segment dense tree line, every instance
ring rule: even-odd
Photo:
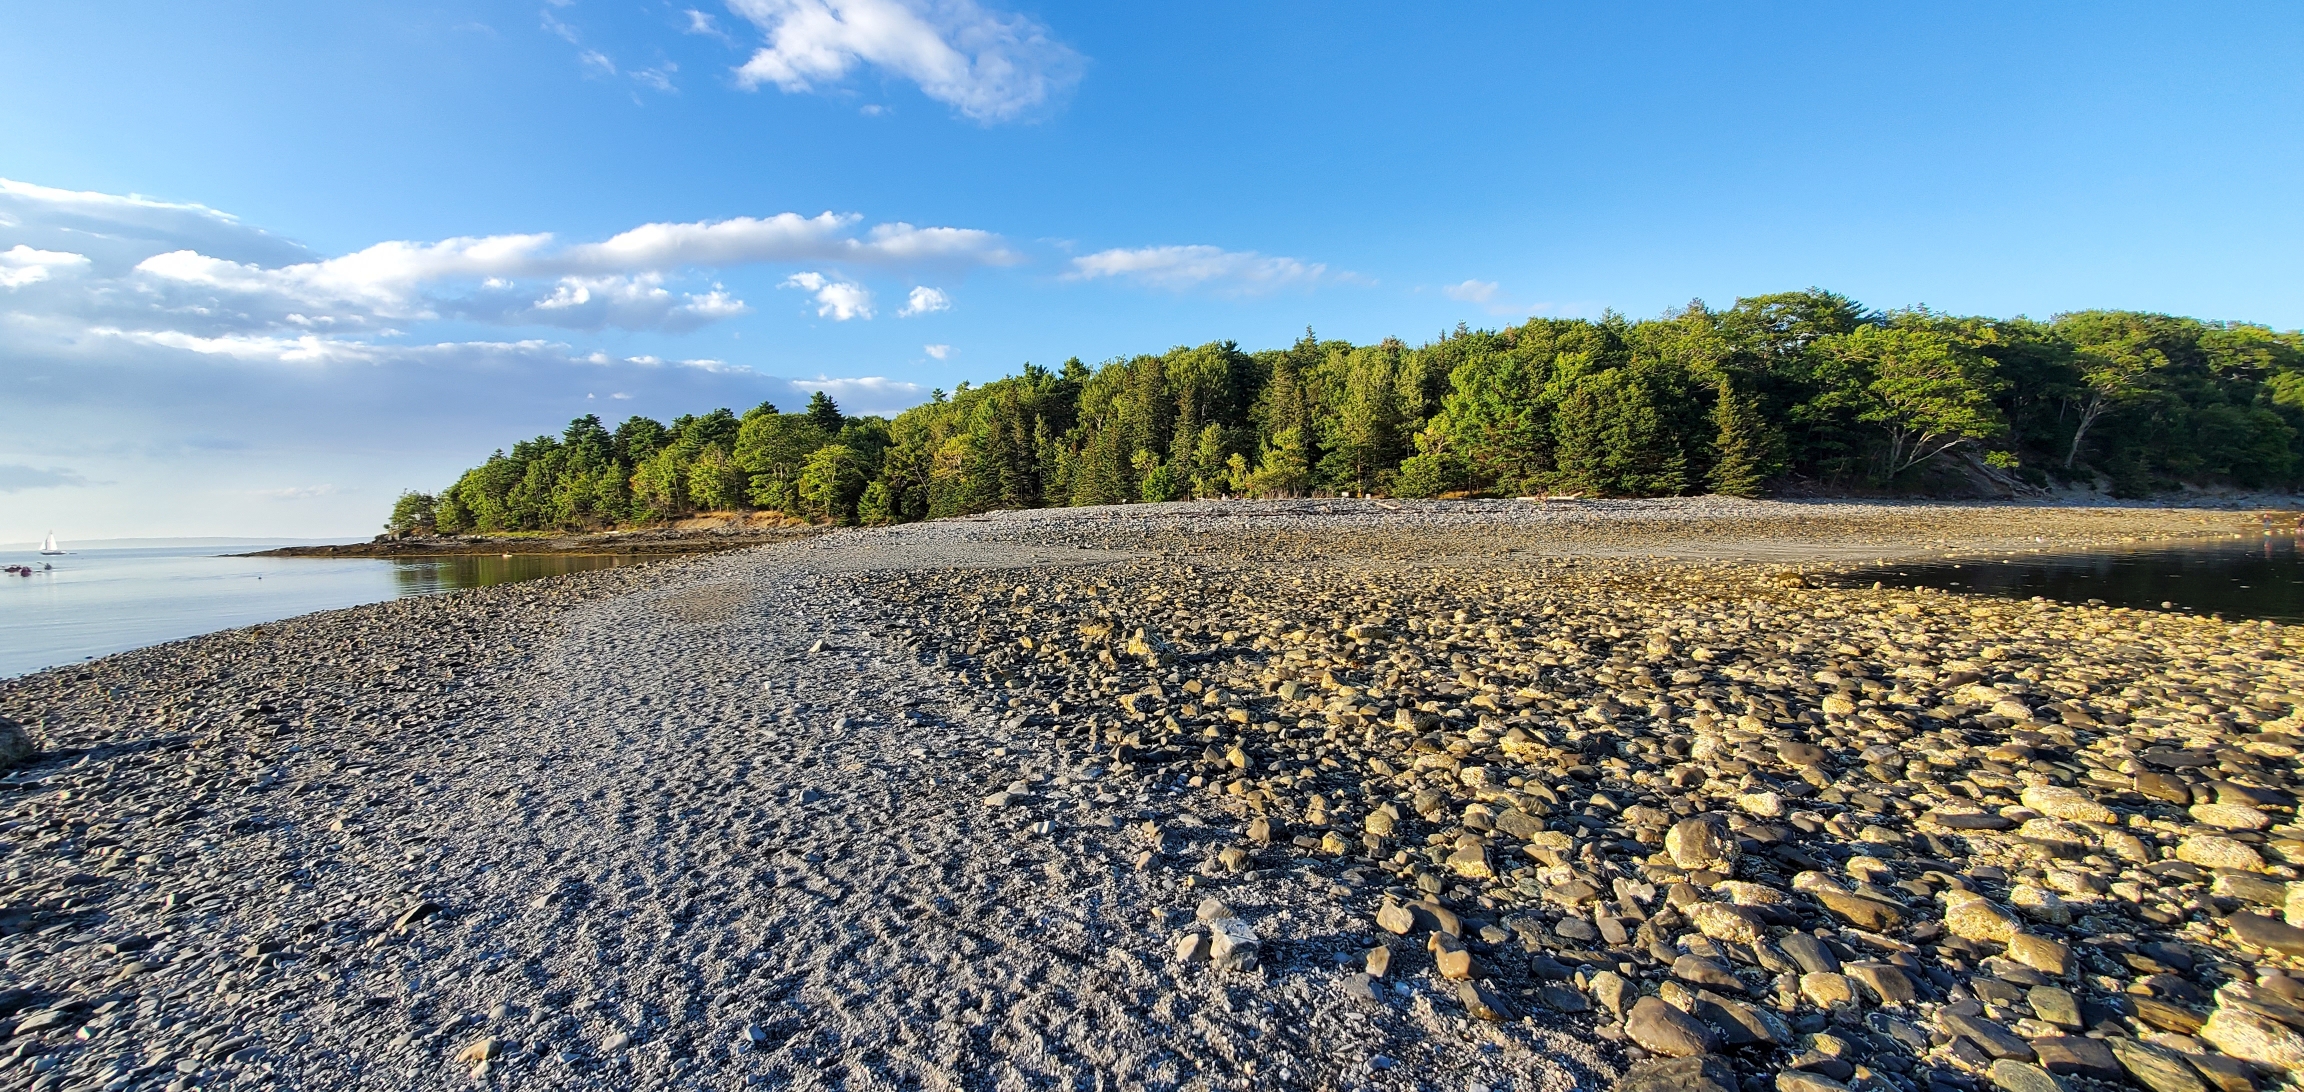
[[[1748,298],[1719,311],[1697,303],[1655,319],[1536,319],[1501,331],[1458,329],[1419,347],[1302,339],[1286,349],[1247,353],[1228,341],[1086,366],[1076,360],[945,394],[890,419],[846,417],[821,393],[799,414],[761,405],[739,417],[726,409],[664,425],[638,416],[610,431],[592,416],[493,456],[440,495],[405,494],[392,526],[470,531],[605,527],[750,506],[832,521],[898,522],[995,509],[1216,497],[1370,493],[1401,496],[1559,492],[1593,495],[1755,494],[1785,484],[1835,490],[1923,492],[1969,488],[1979,475],[2033,483],[2105,482],[2119,496],[2140,496],[2190,483],[2293,489],[2304,466],[2304,336],[2265,327],[2123,311],[2080,311],[2044,321],[1949,316],[1923,308],[1873,312],[1838,294],[1815,290]]]

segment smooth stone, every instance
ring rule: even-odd
[[[1807,933],[1790,933],[1777,942],[1779,948],[1797,964],[1804,973],[1838,973],[1841,968],[1838,959],[1820,939]]]
[[[1654,996],[1644,996],[1637,1001],[1625,1021],[1625,1031],[1637,1044],[1653,1053],[1677,1058],[1710,1053],[1719,1046],[1719,1036],[1701,1021]]]
[[[2007,1058],[1993,1061],[1987,1072],[1994,1085],[2004,1092],[2066,1092],[2064,1084],[2057,1078],[2038,1066]]]
[[[2036,1016],[2047,1023],[2075,1030],[2084,1026],[2077,998],[2067,990],[2052,986],[2034,986],[2027,992],[2026,999]]]
[[[1683,955],[1674,960],[1670,972],[1674,978],[1696,985],[1743,991],[1745,985],[1729,970],[1710,960],[1692,955]]]
[[[1798,1069],[1786,1069],[1777,1074],[1774,1081],[1775,1092],[1847,1092],[1847,1086],[1822,1074]]]
[[[2084,1076],[2104,1080],[2117,1080],[2122,1070],[2110,1048],[2101,1040],[2078,1036],[2046,1036],[2030,1041],[2039,1063],[2051,1074]]]
[[[1612,1092],[1739,1092],[1736,1071],[1725,1059],[1707,1053],[1687,1056],[1658,1058],[1638,1063],[1628,1068],[1613,1086]]]
[[[2020,934],[2006,941],[2008,957],[2051,977],[2061,977],[2069,973],[2071,954],[2070,947],[2063,942],[2031,934]]]
[[[1857,1000],[1856,988],[1852,979],[1842,974],[1830,972],[1810,972],[1799,976],[1799,988],[1802,996],[1819,1008],[1831,1009],[1841,1005],[1854,1004]]]
[[[2123,1069],[2140,1084],[2154,1092],[2208,1092],[2200,1074],[2177,1053],[2158,1046],[2122,1036],[2103,1040]]]
[[[1844,974],[1862,985],[1883,1004],[1908,1004],[1918,999],[1918,992],[1911,980],[1901,969],[1889,964],[1876,962],[1864,962],[1844,965]]]
[[[2031,1047],[2022,1039],[2006,1028],[1979,1015],[1968,1015],[1948,1008],[1938,1012],[1938,1021],[1945,1030],[1973,1041],[1994,1058],[2028,1060],[2035,1057]]]
[[[2294,1072],[2304,1068],[2304,1035],[2294,1028],[2275,1020],[2229,1006],[2221,1006],[2213,1012],[2199,1030],[2198,1037],[2226,1055],[2270,1067]]]
[[[2225,919],[2225,923],[2243,943],[2291,956],[2304,955],[2304,930],[2278,919],[2246,912],[2238,912]]]

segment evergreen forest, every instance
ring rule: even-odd
[[[664,423],[636,416],[611,429],[592,416],[495,454],[438,494],[404,493],[388,525],[394,531],[456,533],[590,529],[658,523],[702,512],[758,508],[826,522],[897,523],[997,509],[1223,497],[1524,495],[1649,496],[1799,492],[1957,494],[1987,482],[2013,488],[2087,484],[2137,498],[2191,484],[2292,490],[2304,469],[2304,336],[2263,326],[2126,311],[2082,311],[2039,320],[1960,317],[1918,308],[1874,312],[1839,294],[1815,290],[1746,298],[1723,310],[1696,303],[1651,320],[1538,318],[1501,330],[1458,329],[1416,347],[1391,339],[1364,346],[1307,335],[1289,347],[1248,353],[1225,341],[1087,366],[1077,359],[945,393],[890,418],[849,416],[821,392],[799,411],[721,409]]]

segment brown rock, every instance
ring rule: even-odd
[[[1654,1054],[1677,1058],[1709,1053],[1719,1046],[1718,1036],[1701,1021],[1653,996],[1644,996],[1636,1002],[1625,1022],[1626,1033],[1639,1045]]]

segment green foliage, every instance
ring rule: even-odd
[[[740,417],[725,408],[663,424],[637,416],[608,431],[595,417],[495,453],[426,504],[418,493],[396,502],[390,527],[434,526],[444,533],[614,526],[750,505],[829,521],[900,522],[1003,509],[1235,496],[1514,494],[1561,491],[1636,497],[1710,490],[1749,497],[1787,480],[1821,488],[1920,489],[1941,469],[1972,460],[2038,481],[2107,482],[2117,494],[2141,495],[2187,482],[2293,489],[2304,472],[2304,334],[2137,312],[2081,311],[2047,320],[1958,318],[1928,311],[1872,312],[1843,296],[1812,289],[1743,299],[1717,311],[1698,301],[1654,319],[1536,319],[1502,330],[1458,328],[1416,347],[1391,339],[1363,347],[1306,334],[1286,348],[1249,353],[1222,341],[1089,365],[1033,366],[982,387],[963,382],[890,420],[849,416],[820,392],[797,414],[762,403]]]
[[[396,533],[431,533],[435,527],[438,502],[434,495],[413,491],[403,491],[396,500],[384,529]]]

